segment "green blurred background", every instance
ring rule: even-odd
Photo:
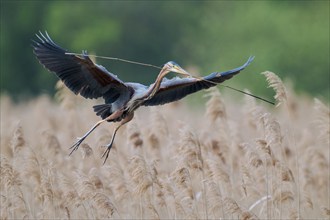
[[[1,93],[7,93],[15,98],[32,97],[41,93],[53,94],[56,77],[48,72],[37,62],[30,45],[35,33],[46,30],[55,42],[72,52],[80,52],[85,49],[94,54],[121,58],[161,65],[172,59],[195,74],[205,75],[215,71],[223,71],[242,65],[251,54],[256,57],[253,63],[243,73],[225,83],[240,89],[247,88],[255,94],[268,97],[274,94],[268,89],[264,77],[258,73],[268,70],[275,72],[284,80],[289,79],[298,93],[305,93],[329,101],[329,1],[138,1],[7,1],[1,0]],[[136,81],[142,83],[152,83],[160,70],[114,61],[97,59],[97,61],[125,81]]]

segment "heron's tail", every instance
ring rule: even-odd
[[[99,104],[101,105],[97,105],[93,106],[94,112],[96,112],[96,115],[102,117],[100,118],[104,119],[111,115],[112,114],[111,109],[111,104]]]

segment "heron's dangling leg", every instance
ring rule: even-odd
[[[102,123],[106,120],[102,120],[98,122],[82,137],[78,138],[78,140],[74,145],[69,148],[72,149],[72,150],[69,155],[71,156],[72,153],[78,149],[80,145],[89,134],[94,130]]]
[[[134,113],[131,113],[125,117],[121,122],[119,126],[116,127],[113,133],[110,143],[107,146],[106,144],[107,149],[106,150],[103,154],[101,158],[105,157],[104,163],[103,163],[104,165],[109,155],[111,149],[117,132],[121,126],[127,123],[133,119],[134,115]]]
[[[111,121],[119,117],[120,117],[123,112],[124,111],[117,111],[113,113],[108,117],[104,119],[97,122],[83,137],[79,138],[78,139],[78,140],[74,145],[69,148],[72,149],[72,150],[69,155],[70,155],[79,148],[80,145],[89,134],[94,130],[102,123],[106,121]]]

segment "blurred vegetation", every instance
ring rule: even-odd
[[[233,80],[225,83],[240,89],[248,89],[257,95],[268,96],[272,95],[272,91],[268,89],[264,77],[258,73],[268,70],[273,71],[284,79],[290,79],[296,89],[325,100],[329,100],[329,1],[138,1],[7,1],[1,0],[1,93],[5,92],[15,97],[33,96],[42,93],[53,93],[56,77],[45,70],[36,60],[30,45],[35,33],[46,30],[55,42],[72,52],[79,52],[84,49],[94,54],[122,58],[159,65],[173,59],[184,68],[193,69],[193,73],[205,75],[215,71],[223,71],[242,65],[250,55],[256,56],[255,60],[247,70]],[[120,76],[122,80],[144,83],[152,83],[156,77],[158,70],[130,64],[98,59],[97,62],[103,65],[110,71]]]

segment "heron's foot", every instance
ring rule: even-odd
[[[107,160],[111,149],[113,145],[113,140],[111,143],[105,146],[106,148],[107,146],[107,148],[103,154],[101,158],[105,157],[105,159],[103,163],[103,166],[105,164],[106,160]]]
[[[84,140],[86,137],[79,137],[81,138],[76,138],[78,139],[77,142],[76,142],[68,149],[72,149],[72,150],[69,155],[70,157],[71,155],[74,151],[78,150],[78,149],[80,145]]]

